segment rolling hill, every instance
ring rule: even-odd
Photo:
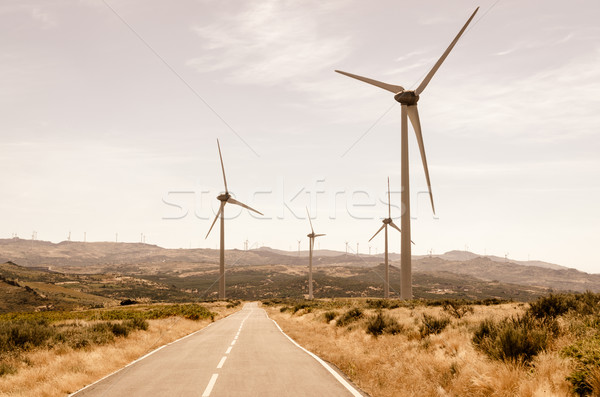
[[[167,249],[153,245],[137,243],[84,242],[66,242],[56,243],[17,239],[0,239],[0,261],[13,261],[37,274],[26,279],[31,289],[48,298],[55,297],[35,282],[45,283],[117,301],[124,299],[145,299],[153,301],[181,301],[214,298],[218,273],[218,249]],[[600,275],[587,273],[544,262],[521,262],[499,257],[482,256],[464,251],[451,251],[441,255],[413,257],[414,290],[416,298],[439,297],[460,297],[475,299],[490,297],[528,300],[552,290],[600,292]],[[248,251],[226,250],[228,297],[252,299],[280,296],[301,297],[306,286],[306,257],[304,252],[290,252],[264,247]],[[356,255],[333,251],[315,251],[315,296],[381,296],[382,282],[381,255]],[[399,285],[399,262],[397,254],[392,254],[392,289]],[[68,292],[53,288],[65,301]],[[6,268],[0,274],[10,278]],[[92,305],[94,299],[81,299]]]

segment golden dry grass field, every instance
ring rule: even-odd
[[[599,395],[600,391],[600,345],[598,337],[597,314],[593,315],[595,323],[588,323],[586,317],[570,312],[556,318],[555,331],[545,339],[543,348],[529,359],[525,355],[511,360],[509,351],[504,358],[492,358],[473,342],[475,334],[483,329],[481,324],[502,323],[503,319],[527,318],[532,315],[528,304],[516,303],[458,306],[459,312],[441,305],[429,306],[424,304],[404,305],[394,308],[379,307],[382,301],[357,299],[353,300],[322,301],[318,303],[282,303],[264,302],[268,313],[286,333],[304,347],[335,365],[363,390],[373,397],[398,396],[543,396]],[[528,344],[520,344],[522,335],[507,327],[506,332],[488,347],[502,342],[505,349],[528,349]],[[448,322],[439,333],[426,327],[424,323],[445,318]],[[570,355],[565,353],[581,346],[579,342],[588,340],[593,344],[587,350],[583,348]],[[591,357],[593,362],[584,364],[570,357],[578,354]],[[539,336],[533,326],[525,337],[534,340]],[[583,383],[568,379],[575,374],[583,374],[585,378]],[[546,329],[552,321],[540,320],[540,329]],[[598,296],[594,295],[597,309]]]

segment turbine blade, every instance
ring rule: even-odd
[[[388,218],[391,218],[391,201],[390,190],[389,175],[387,179],[388,185]]]
[[[307,215],[308,215],[308,219],[310,223],[311,229],[312,234],[314,234],[314,230],[312,224],[309,211],[308,208],[309,207],[306,207]]]
[[[315,238],[318,237],[322,236],[326,236],[326,234],[315,234],[314,236]]]
[[[424,79],[419,86],[415,91],[416,95],[420,95],[426,87],[432,78],[446,58],[453,48],[470,23],[480,7],[477,7],[470,17],[446,50]]]
[[[228,191],[226,179],[225,173],[222,156],[220,146],[218,138],[217,141],[218,147],[220,159],[222,170],[224,182],[225,188],[225,192],[228,193]]]
[[[223,211],[225,204],[225,203],[226,202],[222,201],[218,212],[205,238],[206,239],[209,235],[214,225],[219,217]]]
[[[238,205],[249,210],[257,213],[261,215],[265,215],[260,212],[230,197],[227,201],[229,203]]]
[[[417,104],[413,106],[407,106],[407,112],[414,129],[418,143],[421,155],[423,165],[424,169],[430,197],[433,212],[435,215],[435,210],[430,180],[424,145],[422,134]]]
[[[392,222],[391,221],[390,226],[391,226],[397,230],[401,233],[401,229],[396,225]],[[414,245],[415,244],[411,239],[411,243]]]
[[[401,230],[392,220],[389,225],[400,232],[401,234]]]
[[[373,235],[369,241],[369,242],[378,234],[385,228],[385,224],[383,224],[377,232]]]
[[[335,70],[335,72],[345,75],[378,87],[386,90],[391,92],[395,94],[405,90],[402,86],[389,84],[368,78],[338,70]]]
[[[400,229],[394,222],[390,222],[390,226],[397,230],[401,233],[402,233],[402,229],[401,231]],[[411,240],[410,241],[414,246],[415,242]]]

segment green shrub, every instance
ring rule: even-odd
[[[396,319],[390,316],[383,314],[380,310],[375,316],[371,316],[368,320],[366,326],[366,332],[376,337],[383,334],[397,334],[403,332],[403,327],[398,323]]]
[[[451,320],[446,317],[436,317],[428,315],[424,313],[422,317],[422,324],[419,330],[422,338],[427,336],[431,334],[439,334],[450,324]]]
[[[367,299],[366,303],[368,308],[379,309],[394,309],[400,307],[400,305],[399,301],[395,300],[383,299]]]
[[[308,303],[299,303],[295,305],[294,305],[292,309],[291,309],[293,314],[294,314],[300,310],[305,309],[311,308],[311,305]]]
[[[233,308],[239,306],[241,303],[241,301],[237,300],[230,300],[226,306],[226,308]]]
[[[325,322],[328,323],[332,321],[337,315],[337,313],[333,311],[328,311],[324,313]]]
[[[350,324],[350,323],[354,322],[363,317],[363,313],[361,309],[357,307],[355,307],[343,313],[337,321],[336,325],[342,327],[340,326],[345,326]]]
[[[462,318],[462,317],[468,313],[473,313],[474,311],[472,306],[462,301],[454,300],[444,300],[442,305],[444,311],[448,313],[452,316],[458,319]]]
[[[128,326],[133,329],[136,330],[147,330],[149,326],[149,323],[145,320],[141,318],[135,318],[131,320],[128,320]]]
[[[22,350],[27,350],[44,345],[47,341],[51,339],[54,334],[54,329],[42,318],[37,320],[21,320],[13,322],[7,321],[0,322],[0,351],[9,351],[17,349]]]
[[[129,334],[131,329],[128,327],[126,323],[108,323],[112,333],[116,336],[119,337],[127,337]]]
[[[531,303],[527,313],[538,319],[553,319],[568,312],[568,311],[577,308],[577,301],[573,295],[562,294],[558,295],[551,294],[540,298],[536,301]]]
[[[597,376],[597,372],[600,367],[600,334],[594,336],[582,339],[563,349],[561,353],[565,356],[572,358],[575,363],[575,369],[567,378],[573,386],[573,391],[580,396],[585,396],[590,395],[595,392],[599,392],[600,390],[594,390],[593,378]]]
[[[288,310],[290,308],[287,306],[283,306],[280,308],[280,312],[282,313]]]
[[[7,363],[3,362],[0,362],[0,377],[11,374],[16,373],[16,369],[11,365]]]
[[[526,363],[543,350],[545,350],[553,335],[553,331],[548,329],[548,324],[541,321],[530,316],[524,315],[524,316],[505,319],[497,323],[490,320],[485,320],[480,324],[476,330],[472,341],[477,348],[493,359],[511,362],[521,362]]]

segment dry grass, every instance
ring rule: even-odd
[[[267,308],[270,316],[278,322],[284,331],[304,347],[337,366],[362,389],[374,397],[385,396],[570,396],[571,384],[565,379],[571,371],[570,361],[561,357],[556,353],[543,353],[534,358],[530,367],[491,360],[475,349],[471,342],[474,327],[485,318],[499,319],[523,313],[526,307],[519,304],[512,303],[494,306],[476,306],[474,312],[459,319],[453,319],[450,325],[439,334],[422,338],[419,334],[419,327],[423,312],[437,317],[445,314],[440,307],[419,306],[414,308],[400,308],[386,311],[404,327],[404,331],[397,335],[383,335],[376,338],[367,334],[360,322],[348,328],[336,327],[333,320],[330,324],[325,323],[322,310],[314,310],[309,313],[299,312],[295,315],[280,312],[277,308]],[[372,315],[376,312],[372,310],[365,313]]]
[[[25,353],[25,360],[20,361],[18,370],[15,374],[11,374],[0,377],[0,396],[42,396],[46,397],[55,396],[63,396],[73,392],[119,369],[138,358],[159,347],[205,327],[210,323],[210,319],[194,321],[177,317],[171,317],[148,321],[150,325],[147,331],[134,331],[126,338],[117,338],[114,343],[81,350],[76,350],[63,346],[48,350],[39,350]],[[209,310],[218,313],[217,319],[228,315],[240,309],[241,305],[234,308],[225,308],[226,303],[205,304]]]

